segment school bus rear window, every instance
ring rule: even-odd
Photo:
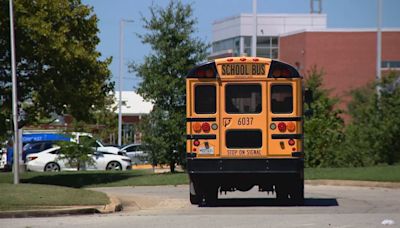
[[[261,113],[261,106],[262,102],[261,95],[261,85],[228,84],[225,89],[225,102],[226,100],[225,108],[226,112],[232,114],[256,113]]]
[[[293,95],[292,86],[290,85],[272,85],[271,90],[271,109],[272,113],[292,113],[293,111]]]
[[[238,148],[261,148],[262,146],[262,132],[259,130],[230,130],[226,132],[226,147],[231,149]]]
[[[216,87],[213,85],[197,85],[195,88],[195,112],[198,114],[212,114],[216,113]]]

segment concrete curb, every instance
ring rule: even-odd
[[[345,186],[366,187],[387,188],[393,188],[395,189],[400,188],[400,183],[398,182],[384,182],[368,181],[348,180],[305,180],[305,184],[312,185],[324,185],[341,186]]]
[[[113,196],[109,196],[110,203],[103,206],[90,206],[72,207],[57,209],[46,209],[28,210],[12,211],[8,211],[0,212],[0,218],[15,218],[38,217],[49,217],[67,215],[79,215],[83,214],[106,213],[112,213],[122,211],[123,207],[119,199]]]

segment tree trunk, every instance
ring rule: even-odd
[[[170,172],[173,173],[175,172],[175,163],[176,162],[172,161],[170,163]]]

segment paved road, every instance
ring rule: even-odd
[[[210,208],[201,208],[190,204],[187,199],[188,191],[188,186],[127,187],[109,188],[100,188],[96,189],[119,197],[125,206],[124,211],[120,213],[105,215],[91,215],[68,217],[15,219],[0,219],[0,227],[125,227],[204,227],[323,227],[386,227],[380,223],[386,219],[393,220],[395,224],[387,227],[400,227],[400,189],[371,188],[363,187],[325,186],[312,186],[306,185],[306,201],[305,206],[280,206],[269,196],[265,193],[259,192],[255,189],[245,193],[237,192],[221,196],[219,202],[219,206]]]

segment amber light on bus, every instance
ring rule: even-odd
[[[296,127],[295,124],[296,123],[290,122],[288,123],[287,124],[287,128],[289,132],[294,132]]]
[[[193,128],[194,132],[198,133],[201,132],[201,128],[202,128],[200,123],[197,122],[193,124]]]

